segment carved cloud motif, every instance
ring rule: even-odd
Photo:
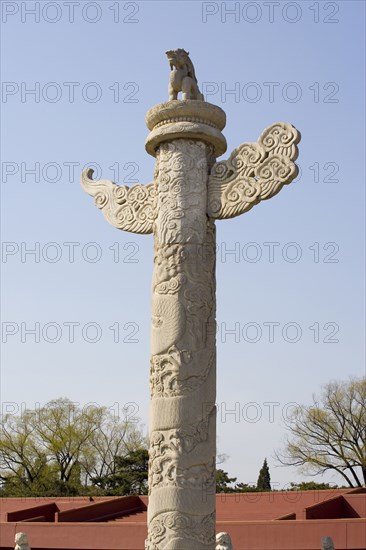
[[[208,215],[213,218],[222,219],[235,217],[251,209],[254,205],[275,195],[282,189],[283,185],[288,184],[297,176],[298,170],[294,161],[298,155],[297,144],[300,140],[300,133],[290,124],[281,122],[272,125],[264,131],[256,143],[244,143],[233,151],[228,160],[215,163],[212,168],[208,183]]]
[[[137,185],[130,188],[127,186],[120,186],[109,180],[99,180],[95,181],[92,179],[93,169],[87,169],[82,172],[81,179],[81,184],[84,190],[90,195],[94,197],[96,206],[101,209],[107,221],[116,228],[135,233],[144,234],[148,234],[153,232],[154,207],[155,195],[155,186],[153,182],[147,185]]]

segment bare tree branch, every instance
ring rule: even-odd
[[[286,427],[291,435],[286,441],[283,449],[276,452],[275,457],[280,464],[300,467],[315,475],[331,470],[335,471],[345,479],[349,486],[361,486],[366,483],[366,378],[360,379],[351,379],[346,383],[333,381],[323,387],[321,399],[314,398],[311,406],[298,406],[286,422]]]

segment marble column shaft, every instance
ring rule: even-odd
[[[215,550],[215,513],[216,395],[215,302],[215,225],[207,216],[207,184],[209,165],[212,158],[212,147],[198,140],[178,139],[160,145],[157,154],[156,182],[158,187],[154,236],[154,267],[152,291],[151,366],[150,377],[151,402],[150,413],[149,488],[149,549],[190,550]]]

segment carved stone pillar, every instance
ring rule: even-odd
[[[204,101],[198,87],[193,65],[186,51],[179,49],[167,51],[171,68],[169,86],[170,101],[153,107],[147,114],[146,121],[150,132],[145,145],[147,152],[156,157],[156,168],[153,183],[131,187],[120,186],[109,180],[92,180],[93,169],[84,169],[80,184],[95,200],[108,222],[119,229],[140,234],[154,234],[154,266],[152,294],[150,452],[149,469],[149,532],[145,547],[149,550],[215,550],[216,361],[215,350],[215,220],[232,218],[248,211],[263,200],[268,200],[294,179],[298,172],[295,162],[300,134],[290,123],[278,122],[265,129],[255,143],[243,143],[233,150],[228,160],[214,161],[226,151],[226,141],[221,132],[225,126],[226,116],[221,109]],[[228,534],[219,533],[218,547],[231,543]],[[184,100],[174,99],[181,90]]]
[[[155,183],[154,258],[154,268],[152,290],[151,368],[150,377],[151,402],[150,415],[149,504],[148,510],[149,532],[146,548],[150,550],[215,550],[215,536],[216,377],[215,306],[215,228],[213,220],[207,216],[207,185],[210,168],[215,161],[215,156],[226,150],[226,142],[220,131],[225,126],[225,113],[217,107],[201,101],[172,101],[155,107],[147,113],[147,124],[151,131],[146,144],[147,151],[156,157]]]

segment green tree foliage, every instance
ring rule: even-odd
[[[106,495],[138,495],[147,494],[148,484],[148,452],[146,448],[140,448],[129,452],[126,456],[116,456],[115,463],[114,473],[94,480],[96,484],[104,489]]]
[[[270,474],[266,457],[263,464],[263,465],[259,473],[259,476],[257,482],[257,490],[260,491],[271,491]]]
[[[236,482],[237,478],[234,477],[232,478],[229,477],[228,473],[221,469],[217,469],[216,472],[216,493],[231,493],[235,492],[235,488],[229,485],[231,484],[235,482]]]
[[[257,486],[245,483],[240,482],[235,485],[235,491],[233,492],[240,493],[245,493],[250,492],[250,493],[254,492],[258,492]]]
[[[115,475],[121,468],[120,464],[135,451],[146,447],[146,442],[136,421],[127,417],[121,420],[105,407],[91,406],[81,408],[64,397],[50,402],[38,410],[24,412],[19,416],[6,414],[1,418],[0,453],[0,491],[2,496],[63,496],[103,492],[102,487],[93,480]],[[130,482],[139,488],[143,484],[141,472],[136,472],[136,479],[131,475]]]
[[[347,382],[330,382],[324,386],[320,399],[313,395],[313,403],[309,406],[298,406],[286,423],[290,434],[285,444],[285,448],[275,454],[280,464],[298,466],[305,472],[315,475],[329,471],[339,473],[350,487],[360,487],[366,483],[366,378],[361,379],[352,379]]]
[[[305,482],[290,483],[290,489],[288,490],[295,491],[317,490],[330,490],[338,488],[340,488],[336,485],[331,485],[328,483],[317,483],[313,481],[307,482],[303,481]]]

